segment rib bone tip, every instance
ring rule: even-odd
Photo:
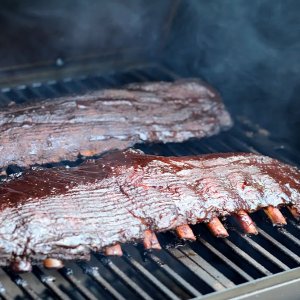
[[[145,230],[144,235],[144,241],[143,239],[144,248],[147,250],[154,249],[161,250],[161,245],[160,245],[158,240],[154,232],[150,230]]]
[[[110,256],[122,256],[123,254],[122,249],[120,245],[121,244],[114,244],[116,245],[106,247],[105,250],[105,255]]]
[[[196,238],[192,230],[188,224],[184,224],[176,227],[176,232],[179,238],[189,240],[195,241],[196,239]]]
[[[234,216],[237,222],[241,228],[246,234],[257,235],[258,233],[257,229],[254,222],[247,212],[243,210],[240,210],[234,214]]]
[[[211,233],[215,236],[219,238],[225,238],[229,236],[229,235],[226,229],[221,222],[217,217],[215,217],[211,219],[210,222],[207,223],[207,226]]]
[[[273,224],[273,225],[280,226],[286,225],[287,223],[284,216],[282,214],[278,208],[271,206],[269,206],[264,208],[264,211]]]
[[[44,267],[50,269],[58,269],[63,268],[64,265],[62,261],[58,259],[52,258],[46,258],[43,262]]]
[[[11,269],[15,272],[19,273],[26,272],[31,272],[32,270],[32,266],[30,262],[26,260],[17,260],[11,263]]]

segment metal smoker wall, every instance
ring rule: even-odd
[[[284,138],[300,147],[300,103],[299,99],[300,85],[300,35],[299,24],[300,2],[296,0],[281,1],[261,0],[247,1],[239,0],[233,1],[229,0],[195,1],[182,1],[178,10],[172,29],[171,38],[168,42],[164,60],[181,74],[185,76],[197,75],[205,79],[220,90],[227,105],[233,113],[241,113],[258,122],[279,137]]]

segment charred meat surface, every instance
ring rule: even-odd
[[[242,211],[251,212],[263,207],[277,207],[281,205],[291,205],[295,211],[300,212],[300,173],[298,169],[268,157],[247,153],[230,153],[183,157],[164,157],[144,154],[139,151],[129,150],[122,152],[118,151],[103,156],[96,160],[89,160],[75,168],[34,168],[8,179],[0,185],[0,265],[27,266],[26,262],[37,263],[47,258],[56,259],[88,259],[91,250],[106,252],[106,248],[115,244],[121,256],[120,243],[143,240],[150,248],[153,243],[158,248],[156,237],[151,233],[179,229],[185,226],[187,230],[182,230],[181,234],[184,239],[189,229],[186,224],[215,221],[215,218],[238,214]]]
[[[29,105],[12,107],[0,113],[0,168],[13,164],[24,166],[69,160],[75,160],[78,155],[90,156],[114,149],[124,150],[140,142],[179,142],[192,138],[200,138],[217,134],[220,130],[229,128],[232,123],[231,119],[218,93],[200,80],[190,79],[171,82],[164,82],[132,84],[120,89],[109,89],[97,91],[86,95],[54,99]]]

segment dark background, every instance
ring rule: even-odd
[[[300,150],[300,0],[221,0],[205,1],[192,0],[186,2],[182,5],[176,18],[171,37],[166,50],[164,59],[181,73],[187,76],[193,74],[200,76],[212,84],[220,91],[233,114],[244,114],[268,129],[276,136],[288,139],[290,143],[295,143]]]
[[[167,65],[183,76],[200,76],[219,90],[233,115],[245,115],[269,130],[273,135],[286,140],[300,148],[300,103],[299,99],[300,85],[299,73],[300,69],[300,0],[181,0],[148,1],[144,0],[82,1],[78,0],[52,1],[8,1],[1,1],[0,20],[0,78],[10,79],[33,68],[59,67],[55,76],[60,76],[60,72],[74,61],[83,61],[88,58],[107,63],[107,53],[118,52],[117,56],[108,57],[113,62],[121,57],[131,64],[140,61],[161,63]]]

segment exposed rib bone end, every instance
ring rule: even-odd
[[[216,217],[211,220],[211,221],[207,223],[207,226],[211,233],[215,236],[221,238],[225,238],[229,236],[229,235],[226,229],[221,222],[217,217]]]
[[[295,207],[291,206],[287,206],[290,212],[293,216],[295,219],[299,221],[300,219],[300,212],[298,212],[298,211]]]
[[[267,206],[269,207],[264,208],[264,211],[273,224],[273,225],[280,226],[286,225],[287,223],[284,217],[278,208],[271,206]]]
[[[0,176],[7,176],[7,174],[6,170],[1,170],[0,172]]]
[[[112,246],[110,246],[105,248],[105,255],[110,256],[122,256],[123,254],[120,244],[116,244]]]
[[[235,219],[243,231],[247,234],[252,234],[257,235],[258,233],[254,222],[248,214],[243,210],[241,210],[239,211],[233,215]]]
[[[176,232],[179,238],[189,240],[195,241],[196,239],[196,238],[192,230],[189,225],[185,224],[183,225],[179,225],[181,226],[176,227]]]
[[[147,250],[154,249],[161,250],[161,247],[157,238],[155,234],[155,233],[150,230],[145,230],[144,235],[144,241],[143,239],[144,248]]]
[[[26,260],[19,260],[12,262],[11,265],[10,264],[12,270],[17,273],[27,272],[31,272],[32,270],[32,266],[30,262]]]
[[[81,155],[87,157],[95,155],[95,153],[93,151],[89,150],[81,150],[80,153]]]
[[[57,259],[51,258],[46,258],[43,262],[44,267],[50,269],[59,269],[63,267],[64,265],[62,261]]]

